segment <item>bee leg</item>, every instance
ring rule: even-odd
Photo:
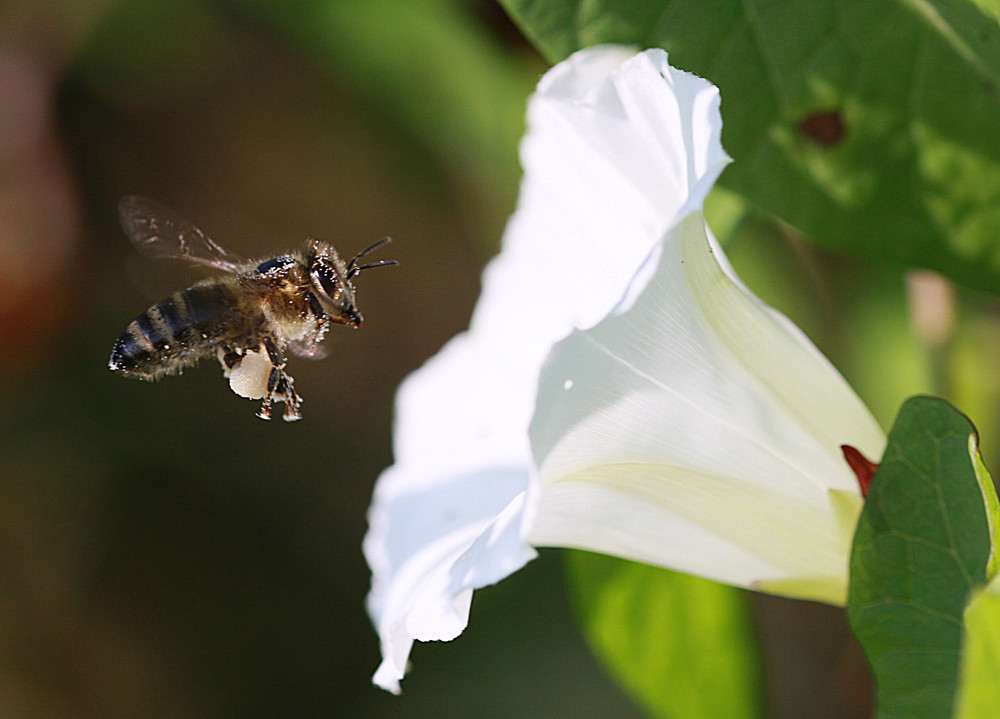
[[[267,388],[267,394],[264,396],[260,410],[257,414],[258,417],[265,420],[270,420],[273,401],[277,395],[280,400],[279,388],[283,374],[283,370],[273,366],[268,377]]]
[[[287,373],[283,372],[277,388],[276,398],[284,402],[286,406],[283,418],[286,422],[296,421],[302,418],[300,411],[302,399],[294,389],[294,383],[291,377]]]
[[[270,396],[264,396],[261,407],[256,416],[264,420],[271,420],[271,414],[272,400]]]
[[[272,338],[266,336],[261,343],[266,350],[272,366],[267,383],[267,393],[262,402],[261,409],[257,416],[263,419],[270,419],[273,400],[284,402],[286,407],[283,419],[287,421],[294,421],[302,418],[299,409],[301,402],[301,398],[295,391],[291,377],[285,373],[284,368],[286,362],[285,357]]]

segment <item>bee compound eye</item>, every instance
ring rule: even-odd
[[[266,261],[258,265],[255,271],[258,274],[268,274],[268,273],[279,269],[283,269],[294,262],[294,258],[284,255],[279,257]]]
[[[313,275],[318,281],[324,293],[332,300],[340,293],[340,282],[334,269],[328,263],[318,262],[313,266]]]

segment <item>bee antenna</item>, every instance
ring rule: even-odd
[[[396,265],[400,264],[395,260],[383,260],[351,268],[348,272],[348,278],[352,277],[363,270],[384,266]]]
[[[347,277],[351,278],[363,270],[369,269],[382,266],[395,265],[399,263],[395,260],[383,260],[358,266],[357,261],[377,249],[391,242],[391,237],[385,237],[355,255],[349,262],[347,266]]]

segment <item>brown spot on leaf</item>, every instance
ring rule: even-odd
[[[828,110],[830,111],[817,112],[809,115],[799,122],[798,131],[804,137],[823,147],[829,147],[839,144],[844,135],[846,130],[839,110]]]

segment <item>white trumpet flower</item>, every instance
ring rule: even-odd
[[[413,641],[453,639],[466,627],[473,590],[500,580],[533,559],[539,545],[582,548],[683,571],[734,585],[834,603],[845,599],[850,542],[862,501],[855,478],[840,454],[847,443],[878,459],[885,436],[845,381],[793,324],[757,299],[739,282],[706,226],[702,210],[705,197],[729,159],[720,144],[719,92],[706,81],[671,67],[663,51],[600,47],[579,52],[546,74],[528,105],[528,131],[521,146],[524,176],[518,207],[507,228],[501,253],[488,267],[470,327],[403,383],[397,398],[394,465],[381,474],[375,490],[364,549],[374,576],[368,607],[381,639],[383,661],[373,681],[397,693]]]

